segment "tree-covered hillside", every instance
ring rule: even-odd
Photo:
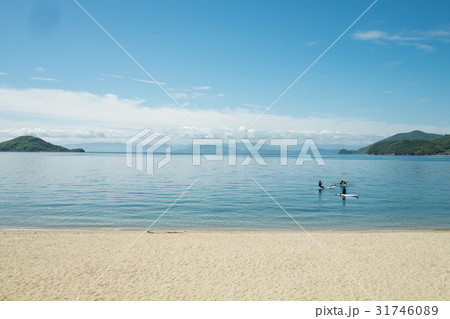
[[[338,154],[358,154],[381,155],[450,155],[450,135],[431,134],[416,130],[408,133],[399,133],[363,148],[355,151],[343,149]]]
[[[55,145],[45,141],[39,138],[31,136],[22,136],[11,140],[0,143],[0,151],[11,152],[84,152],[84,149],[68,149],[61,146]]]

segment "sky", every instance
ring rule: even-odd
[[[389,1],[343,0],[291,1],[202,1],[174,1],[77,0],[80,6],[73,0],[17,0],[0,2],[0,141],[26,134],[33,135],[61,144],[101,142],[124,142],[134,134],[146,127],[171,136],[180,143],[189,143],[193,137],[220,138],[275,138],[282,137],[313,138],[317,143],[362,146],[396,133],[419,129],[427,132],[450,134],[450,1],[403,0]],[[372,4],[371,8],[343,35],[344,31]],[[306,69],[307,71],[294,85],[290,86]],[[100,24],[95,23],[86,12]]]

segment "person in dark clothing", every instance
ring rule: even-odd
[[[340,181],[339,185],[341,188],[341,194],[346,194],[346,188],[347,184],[346,180],[341,180],[341,183]]]

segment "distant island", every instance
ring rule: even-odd
[[[61,146],[55,145],[45,141],[39,138],[31,136],[21,136],[5,142],[0,143],[0,151],[5,152],[85,152],[82,148],[72,149],[68,149]]]
[[[399,133],[370,145],[356,150],[351,150],[343,149],[339,151],[339,154],[356,154],[379,155],[450,155],[450,135],[443,135],[427,133],[417,130],[407,133]]]

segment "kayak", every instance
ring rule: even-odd
[[[336,194],[339,195],[343,197],[358,197],[358,194],[345,194],[340,193]]]
[[[328,186],[326,187],[314,187],[314,189],[320,189],[318,190],[325,189],[333,189],[337,187],[335,186]]]

